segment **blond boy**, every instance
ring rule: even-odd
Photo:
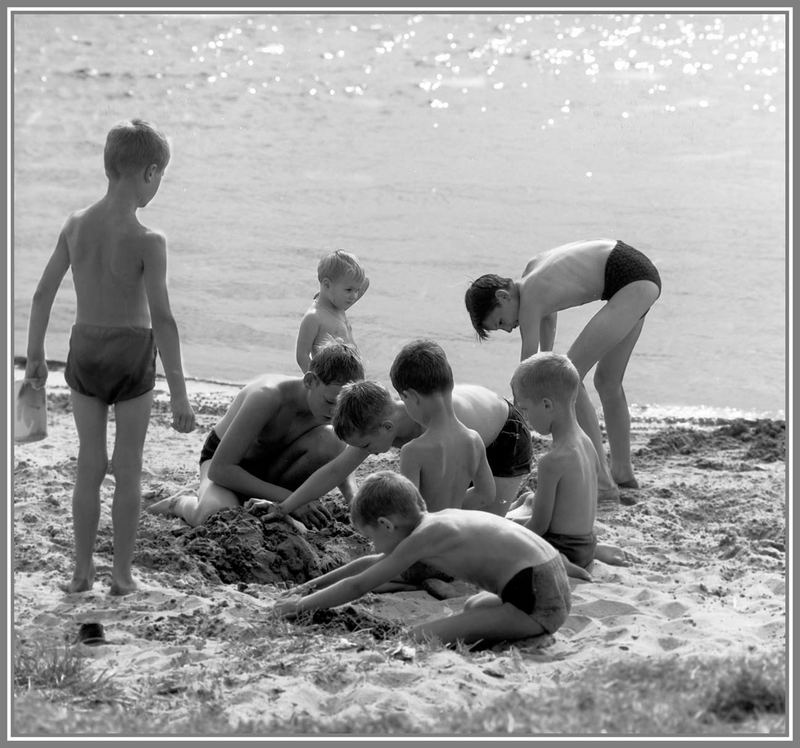
[[[490,513],[449,508],[429,513],[419,492],[410,480],[390,470],[371,474],[364,482],[351,505],[351,520],[356,529],[373,543],[376,554],[358,559],[295,589],[304,595],[289,597],[276,603],[274,611],[285,617],[295,617],[301,612],[334,607],[353,600],[399,577],[411,566],[419,563],[434,567],[443,574],[465,580],[481,587],[482,591],[468,598],[462,612],[415,626],[410,633],[419,640],[437,639],[443,643],[514,640],[555,632],[566,621],[571,605],[570,586],[560,555],[537,535],[514,523]]]
[[[100,514],[100,487],[108,467],[106,436],[108,409],[113,405],[116,425],[112,464],[115,484],[112,508],[113,558],[110,593],[121,596],[136,590],[132,566],[141,501],[142,454],[153,400],[156,352],[160,354],[170,393],[174,429],[186,433],[195,427],[194,413],[187,399],[177,326],[171,311],[166,278],[167,247],[164,235],[141,224],[135,214],[155,197],[171,154],[166,138],[149,123],[136,119],[115,125],[107,135],[104,157],[108,186],[105,196],[90,206],[68,216],[33,297],[28,336],[26,377],[43,386],[47,376],[44,342],[53,301],[67,270],[71,268],[77,301],[76,319],[71,334],[65,376],[69,388],[79,441],[76,480],[73,493],[73,524],[75,544],[75,566],[67,592],[91,590],[95,576],[93,554]]]
[[[579,388],[576,410],[579,423],[590,437],[599,457],[599,499],[619,500],[619,488],[637,488],[630,456],[630,416],[622,381],[632,352],[641,332],[645,315],[661,293],[661,279],[654,265],[644,254],[622,242],[607,238],[568,243],[540,253],[527,264],[520,279],[514,280],[493,274],[483,275],[471,284],[464,297],[472,324],[480,339],[485,339],[488,331],[501,329],[509,333],[519,326],[522,342],[521,361],[538,352],[552,350],[555,339],[557,312],[598,300],[607,302],[593,317],[571,345],[567,354],[579,372],[581,383],[589,370],[596,364],[594,383],[600,397],[609,441],[611,465],[607,465],[598,418],[583,384]]]
[[[319,291],[311,305],[302,318],[296,342],[296,360],[302,372],[308,371],[310,361],[317,349],[331,338],[355,345],[350,323],[345,312],[356,303],[368,289],[369,281],[355,256],[340,249],[323,257],[318,266]]]

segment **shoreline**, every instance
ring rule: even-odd
[[[785,421],[785,411],[761,411],[747,410],[733,407],[719,408],[702,405],[679,405],[639,404],[633,403],[629,405],[632,428],[642,425],[651,426],[660,424],[680,426],[717,426],[735,420],[757,421],[762,420]],[[185,378],[188,394],[196,396],[201,395],[208,396],[234,394],[247,383],[187,376]],[[47,360],[49,371],[47,387],[68,391],[69,389],[64,380],[65,362]],[[168,389],[165,377],[159,373],[156,377],[156,400],[168,398]],[[14,360],[14,381],[24,377],[24,357],[16,356]]]

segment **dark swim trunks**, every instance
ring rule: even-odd
[[[519,410],[510,402],[506,400],[508,404],[508,417],[494,441],[486,447],[487,460],[494,477],[512,477],[529,474],[532,453],[531,434],[526,422]]]
[[[657,269],[645,254],[618,240],[608,257],[605,268],[604,287],[600,300],[607,300],[611,298],[623,287],[633,282],[641,280],[648,280],[654,282],[661,291],[661,280]]]
[[[500,596],[503,602],[510,603],[524,612],[537,622],[549,633],[554,633],[565,621],[571,609],[571,593],[567,575],[560,555],[542,564],[527,567],[516,574],[504,587]]]
[[[111,327],[83,324],[77,324],[72,327],[65,373],[66,383],[74,390],[83,395],[97,398],[108,405],[142,396],[154,388],[156,371],[156,349],[151,328]]]
[[[596,537],[594,533],[583,535],[571,535],[546,532],[541,536],[567,558],[571,562],[582,568],[586,568],[594,559],[594,553],[596,546]]]
[[[201,465],[206,461],[211,459],[219,446],[221,440],[214,430],[212,429],[208,435],[202,447],[199,461]]]

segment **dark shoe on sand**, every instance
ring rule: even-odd
[[[623,489],[639,489],[640,487],[636,478],[633,478],[627,481],[617,482],[618,486]]]
[[[81,643],[90,646],[95,646],[107,644],[104,634],[103,626],[99,623],[85,623],[81,625],[77,638],[77,643]]]

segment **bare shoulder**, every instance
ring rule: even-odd
[[[166,236],[162,231],[142,226],[141,230],[136,238],[141,247],[144,252],[162,252],[166,250],[167,242]]]
[[[564,474],[574,468],[575,462],[575,454],[573,450],[560,449],[556,448],[551,450],[538,459],[538,468],[539,472],[546,472],[553,476],[559,476]]]

